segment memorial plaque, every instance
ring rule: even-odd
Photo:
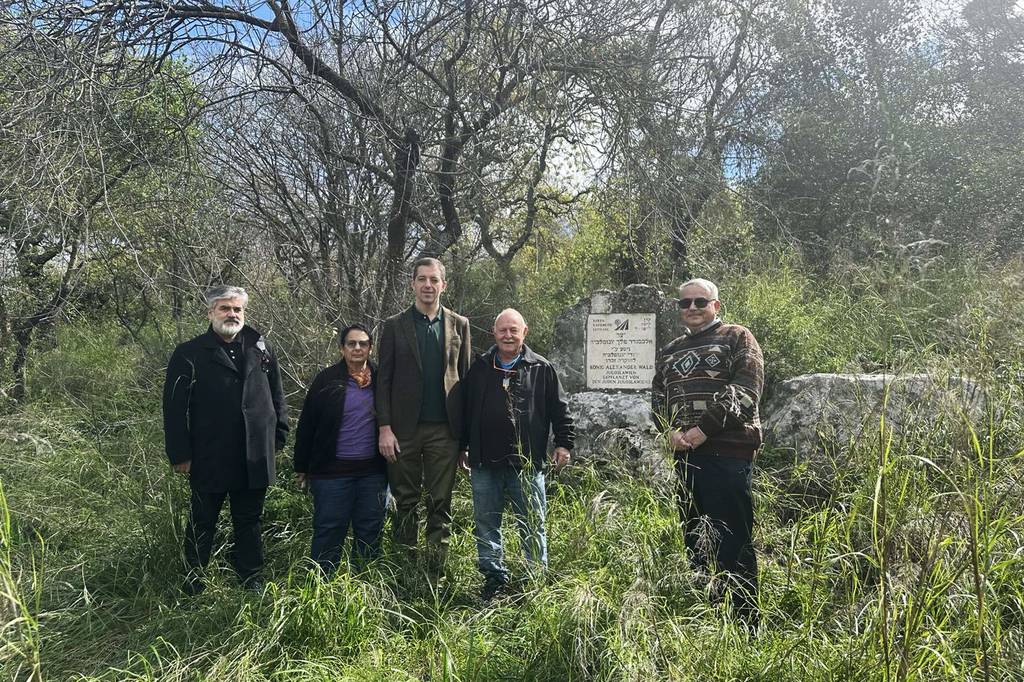
[[[586,380],[588,388],[602,390],[614,389],[649,390],[653,379],[656,351],[656,315],[652,313],[624,313],[620,314],[589,314],[587,322],[586,351]]]

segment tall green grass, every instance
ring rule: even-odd
[[[6,453],[3,472],[9,515],[4,517],[0,583],[17,612],[5,611],[4,675],[19,679],[174,680],[441,679],[462,680],[781,679],[1009,679],[1024,673],[1024,559],[1020,546],[1024,517],[1020,496],[1024,452],[1001,450],[995,420],[961,446],[962,423],[952,421],[906,437],[880,422],[878,435],[842,452],[846,459],[824,497],[808,498],[780,472],[761,470],[757,485],[763,628],[758,638],[748,639],[726,610],[711,605],[688,569],[672,503],[637,481],[579,466],[550,480],[551,569],[543,579],[524,583],[520,596],[480,605],[466,482],[457,489],[456,530],[449,580],[439,588],[387,558],[363,574],[322,582],[308,571],[309,501],[288,486],[271,491],[266,528],[271,584],[261,595],[240,590],[219,557],[210,590],[196,601],[178,594],[180,527],[187,491],[165,471],[156,430],[142,422],[115,443],[76,431],[73,413],[28,413],[0,424]],[[518,556],[518,539],[508,531],[510,557]]]
[[[42,590],[41,552],[42,542],[38,554],[32,542],[25,542],[16,537],[16,532],[2,484],[0,484],[0,661],[5,669],[10,671],[13,677],[34,680],[42,680],[40,636],[39,632],[40,598]],[[17,544],[22,551],[18,554],[15,549]]]

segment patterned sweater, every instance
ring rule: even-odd
[[[715,321],[708,329],[678,337],[659,352],[652,388],[652,405],[655,422],[664,430],[674,429],[685,430],[697,425],[709,439],[693,452],[697,452],[751,460],[761,444],[761,427],[758,406],[763,387],[764,371],[761,349],[751,332],[744,327]]]

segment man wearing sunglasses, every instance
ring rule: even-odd
[[[753,543],[752,462],[762,440],[758,406],[763,387],[763,357],[753,333],[742,326],[724,323],[719,317],[718,286],[706,279],[692,279],[680,285],[678,302],[685,333],[659,352],[652,389],[653,417],[667,435],[675,454],[679,511],[692,564],[700,574],[718,574],[710,582],[712,597],[717,600],[730,593],[733,607],[752,631],[757,625],[757,566]]]

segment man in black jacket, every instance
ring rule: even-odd
[[[266,491],[275,478],[275,451],[283,448],[289,426],[278,364],[270,345],[260,333],[243,323],[248,295],[242,287],[218,286],[206,293],[210,326],[207,332],[178,346],[169,360],[163,394],[163,410],[166,452],[174,471],[189,476],[192,495],[190,521],[186,530],[184,551],[188,572],[185,589],[192,594],[203,590],[200,572],[209,560],[218,517],[225,499],[229,497],[234,535],[232,564],[244,586],[259,588],[263,563],[260,523]]]
[[[485,580],[481,596],[487,601],[504,590],[509,580],[509,573],[504,564],[501,528],[502,515],[506,496],[513,510],[527,561],[533,569],[543,570],[547,565],[545,470],[549,432],[553,429],[555,447],[550,460],[557,469],[568,463],[574,442],[574,425],[555,370],[549,362],[524,344],[528,328],[519,311],[508,309],[498,315],[493,328],[495,345],[472,364],[464,382],[465,407],[462,445],[464,466],[470,469],[473,497],[478,566]]]

